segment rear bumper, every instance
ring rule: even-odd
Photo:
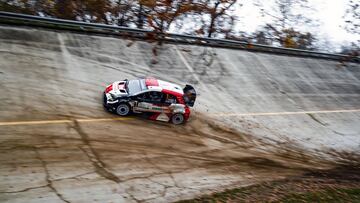
[[[189,119],[190,115],[191,112],[189,107],[187,106],[185,107],[184,120],[187,121]]]

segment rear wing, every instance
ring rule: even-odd
[[[183,90],[184,94],[183,97],[186,105],[191,106],[189,107],[193,107],[196,99],[196,92],[194,88],[190,85],[187,84]]]

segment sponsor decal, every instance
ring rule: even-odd
[[[161,113],[156,119],[156,120],[168,122],[169,121],[169,117],[164,113]]]
[[[152,110],[161,111],[163,110],[161,109],[163,108],[159,107],[154,106],[153,108],[152,106]]]

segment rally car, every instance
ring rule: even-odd
[[[106,87],[103,96],[103,102],[104,106],[107,110],[115,113],[121,116],[126,116],[132,113],[139,113],[147,115],[150,120],[158,120],[167,122],[171,122],[175,124],[181,124],[188,120],[190,113],[190,107],[193,107],[196,99],[196,90],[190,85],[186,85],[183,89],[179,86],[175,84],[153,78],[144,78],[146,79],[141,79],[117,81]]]

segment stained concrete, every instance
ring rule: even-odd
[[[70,122],[55,124],[0,126],[0,202],[170,202],[237,186],[253,184],[258,182],[286,177],[309,169],[330,167],[337,162],[346,160],[355,161],[350,155],[360,153],[360,64],[349,64],[345,67],[334,61],[216,48],[168,44],[158,45],[154,43],[126,39],[41,30],[41,29],[0,26],[0,122],[17,121],[69,120]],[[110,118],[117,117],[103,110],[101,103],[101,94],[105,86],[116,80],[127,78],[131,79],[146,76],[153,76],[183,85],[189,83],[195,86],[199,94],[191,119],[185,126],[175,126],[134,117],[125,120],[106,122],[80,122],[84,118]]]

